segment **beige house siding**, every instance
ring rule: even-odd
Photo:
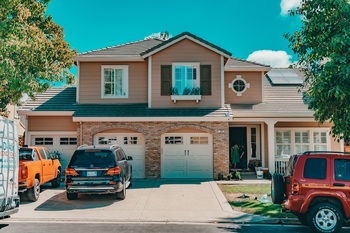
[[[199,107],[221,107],[221,56],[218,54],[202,46],[187,39],[181,41],[157,53],[152,56],[152,107],[192,107],[190,106]],[[178,101],[175,103],[171,100],[170,96],[161,96],[161,89],[160,91],[161,84],[160,69],[161,65],[170,65],[174,62],[198,62],[202,65],[211,65],[211,73],[212,82],[211,80],[212,89],[211,91],[212,95],[210,96],[203,95],[201,100],[197,103],[194,101]]]
[[[225,92],[225,103],[230,104],[252,104],[261,103],[262,101],[262,76],[261,72],[225,72],[225,84],[224,88]],[[229,85],[235,78],[236,80],[236,75],[241,75],[241,78],[245,80],[246,82],[250,84],[250,88],[248,88],[243,94],[242,92],[242,96],[237,96],[237,93],[234,92]]]
[[[79,71],[80,76],[79,79],[79,103],[98,103],[102,104],[119,103],[147,103],[148,87],[147,60],[144,62],[125,62],[121,63],[101,62],[81,62],[79,66],[80,70]],[[101,94],[102,90],[101,85],[101,65],[128,65],[128,98],[101,98]]]
[[[82,122],[81,133],[79,127],[78,131],[78,135],[82,135],[82,144],[92,144],[93,136],[96,134],[101,132],[112,131],[120,129],[127,129],[132,131],[136,131],[144,135],[145,143],[145,174],[146,178],[160,178],[161,172],[161,137],[164,133],[173,132],[197,132],[205,132],[213,135],[213,170],[214,178],[217,179],[219,173],[227,175],[229,170],[228,141],[229,136],[228,133],[216,133],[220,130],[227,132],[228,124],[227,122],[193,122],[189,123],[183,122],[148,122],[146,125],[142,122],[125,122],[121,123],[113,122]]]
[[[68,116],[56,116],[58,117],[52,116],[54,117],[48,116],[29,116],[28,119],[28,131],[76,131],[77,129],[77,123],[76,123],[72,121],[72,117]]]

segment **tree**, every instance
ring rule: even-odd
[[[74,50],[70,49],[69,44],[65,42],[62,28],[54,23],[51,16],[45,14],[46,9],[50,0],[1,0],[0,3],[0,115],[7,115],[6,106],[9,104],[17,104],[24,93],[31,97],[37,92],[45,91],[50,86],[50,82],[65,80],[69,84],[74,83],[74,76],[67,70],[73,66],[76,53]]]
[[[306,77],[304,85],[308,88],[308,96],[310,100],[309,109],[313,110],[315,119],[321,123],[331,121],[333,124],[331,131],[332,136],[338,139],[349,138],[350,134],[350,6],[348,0],[302,0],[300,7],[293,11],[291,11],[291,15],[296,15],[301,17],[302,23],[301,29],[293,34],[286,34],[285,37],[290,41],[292,50],[298,55],[298,64],[302,69]]]

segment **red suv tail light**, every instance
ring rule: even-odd
[[[68,168],[67,166],[65,173],[67,176],[75,176],[79,175],[75,169],[73,168]]]
[[[298,181],[294,180],[292,184],[292,186],[291,191],[293,195],[295,195],[299,194],[300,186]]]
[[[121,171],[121,168],[118,166],[111,168],[107,171],[107,175],[119,175]]]

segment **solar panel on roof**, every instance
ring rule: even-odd
[[[266,74],[267,77],[273,85],[302,85],[303,83],[303,81],[295,71],[296,70],[290,69],[273,69]]]

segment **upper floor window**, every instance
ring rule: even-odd
[[[202,95],[207,95],[207,96],[212,94],[211,69],[211,65],[207,65],[198,63],[172,63],[172,65],[161,65],[161,96],[170,96],[186,97],[190,100],[190,96],[197,98]]]
[[[128,96],[128,66],[126,65],[103,65],[102,68],[102,98],[127,98]]]
[[[200,93],[200,75],[198,71],[199,71],[199,63],[173,63],[173,89],[172,94],[177,95],[187,95],[194,94],[199,95]]]

